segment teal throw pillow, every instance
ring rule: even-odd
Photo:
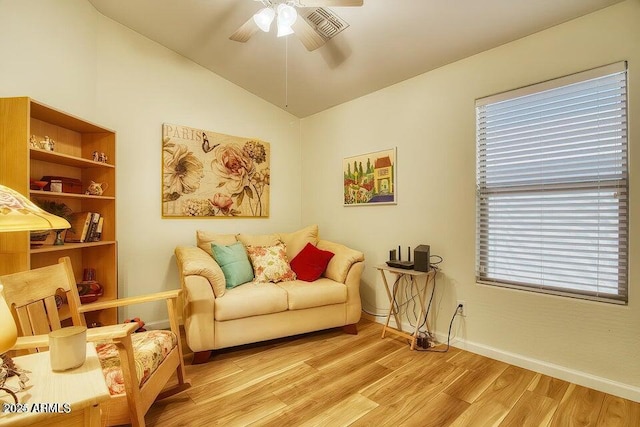
[[[213,255],[223,272],[226,282],[226,288],[230,289],[248,282],[252,281],[254,277],[252,268],[246,250],[241,242],[237,242],[227,246],[212,243],[211,246]]]

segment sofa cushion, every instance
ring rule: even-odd
[[[260,235],[242,234],[242,233],[237,235],[238,241],[242,242],[246,246],[271,246],[275,245],[281,241],[278,234],[268,234]]]
[[[212,244],[212,251],[213,255],[223,272],[225,279],[227,289],[233,288],[253,280],[253,271],[244,246],[241,242],[237,242],[228,246]]]
[[[347,288],[344,284],[325,278],[321,278],[313,282],[295,281],[277,283],[278,285],[287,292],[288,298],[288,306],[289,310],[297,310],[335,304],[345,303],[347,299]]]
[[[307,243],[311,243],[312,245],[316,246],[318,242],[318,225],[312,225],[291,233],[280,233],[280,238],[285,244],[287,248],[287,255],[289,260],[291,260],[300,253]]]
[[[350,268],[355,262],[364,261],[364,255],[362,252],[354,250],[345,246],[344,245],[324,240],[319,240],[317,247],[320,249],[329,251],[334,253],[334,256],[329,263],[324,273],[324,276],[344,284]]]
[[[262,283],[252,282],[226,291],[224,297],[215,299],[215,313],[214,317],[216,321],[224,321],[286,311],[288,307],[287,298],[287,292],[280,287],[272,283]]]
[[[206,253],[211,254],[211,244],[213,243],[226,246],[233,244],[237,241],[236,234],[219,234],[214,232],[201,230],[197,230],[196,234],[197,246],[206,252]]]
[[[334,255],[332,252],[319,249],[310,243],[307,243],[305,247],[291,260],[290,264],[298,279],[303,281],[312,282],[320,278],[326,269],[329,262]]]
[[[259,282],[275,282],[295,280],[296,276],[295,272],[291,269],[287,258],[285,245],[281,242],[272,246],[252,246],[250,245],[246,247],[253,269],[255,277],[254,281]]]

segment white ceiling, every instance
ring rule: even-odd
[[[232,41],[227,38],[253,14],[263,6],[254,0],[89,0],[101,13],[207,68],[215,73],[300,118],[307,116],[447,64],[614,4],[622,0],[367,0],[362,7],[329,8],[351,25],[316,51],[310,52],[293,36],[277,39],[274,29],[269,33],[258,32],[245,44]]]

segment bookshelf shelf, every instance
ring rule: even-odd
[[[99,196],[82,194],[74,193],[64,193],[47,191],[33,190],[28,191],[32,197],[47,198],[59,198],[82,199],[107,200],[115,200],[115,196]]]
[[[73,250],[94,247],[108,245],[115,245],[117,241],[100,241],[98,242],[74,243],[66,243],[63,245],[56,246],[52,245],[44,245],[41,247],[33,248],[30,250],[31,254],[35,254],[51,252],[56,252]]]
[[[65,204],[73,212],[95,212],[105,219],[100,242],[68,243],[58,246],[51,244],[30,248],[30,232],[0,233],[0,275],[36,268],[57,263],[61,256],[70,256],[73,265],[76,281],[81,282],[84,268],[95,268],[98,282],[103,286],[106,300],[117,298],[116,188],[115,142],[116,136],[114,131],[65,113],[26,97],[0,99],[0,183],[9,187],[38,201],[49,199]],[[30,181],[40,181],[43,176],[59,176],[81,181],[83,193],[61,193],[30,189]],[[85,314],[87,323],[99,322],[105,324],[117,323],[117,309],[107,309],[94,313]],[[84,192],[91,181],[104,184],[105,194],[101,196],[87,195]],[[33,135],[36,143],[47,138],[55,141],[54,152],[34,147],[29,142]],[[104,153],[108,162],[93,162],[93,152]],[[63,305],[60,310],[64,311],[67,306]],[[51,238],[44,243],[53,243]]]
[[[73,167],[96,168],[116,168],[113,164],[104,163],[69,155],[64,154],[53,151],[49,151],[36,148],[30,148],[30,155],[31,159],[39,160]]]

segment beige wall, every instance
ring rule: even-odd
[[[638,259],[640,212],[631,210],[630,301],[628,307],[478,285],[474,281],[475,203],[475,99],[511,89],[622,60],[629,60],[629,106],[630,174],[632,182],[640,170],[639,142],[640,124],[635,111],[640,108],[640,2],[632,0],[449,65],[302,120],[303,152],[302,223],[319,223],[324,238],[336,239],[365,252],[367,265],[362,284],[363,306],[369,311],[380,313],[387,311],[388,303],[375,265],[388,259],[388,249],[430,243],[432,253],[443,256],[442,275],[438,277],[435,302],[436,326],[440,338],[444,338],[458,299],[466,302],[467,317],[454,325],[457,344],[485,354],[640,400],[640,333],[640,305],[638,301],[640,270]],[[398,204],[394,206],[342,207],[341,162],[343,157],[384,149],[397,146]],[[640,186],[631,186],[631,201],[640,199]]]
[[[180,287],[173,251],[177,244],[195,244],[195,230],[201,228],[227,233],[241,232],[292,231],[300,227],[301,206],[299,119],[260,99],[190,61],[99,14],[87,0],[0,0],[0,96],[28,96],[75,115],[113,129],[117,132],[117,171],[118,199],[117,203],[119,282],[120,296],[135,295]],[[271,206],[269,219],[203,220],[161,219],[161,127],[163,122],[179,124],[236,135],[259,138],[271,143]],[[139,316],[148,323],[166,319],[166,311],[161,306],[149,305],[133,309],[121,316]]]
[[[30,0],[0,0],[0,56],[2,65],[0,67],[0,96],[29,96],[40,101],[83,117],[94,118],[96,83],[96,33],[97,13],[91,4],[85,0],[44,1]]]
[[[300,121],[191,62],[100,15],[86,0],[0,0],[0,96],[28,96],[118,131],[118,233],[121,295],[132,295],[178,287],[172,252],[176,244],[192,244],[197,227],[225,232],[287,230],[318,222],[322,238],[334,239],[364,251],[368,260],[362,286],[364,307],[382,313],[388,305],[374,265],[384,262],[390,248],[425,243],[445,259],[435,298],[436,327],[441,337],[445,333],[457,300],[466,300],[467,319],[456,324],[456,342],[473,350],[640,400],[640,340],[637,328],[640,323],[640,306],[636,299],[640,269],[637,256],[639,211],[631,209],[630,305],[624,307],[481,286],[474,283],[475,98],[625,59],[629,61],[631,179],[636,181],[640,165],[636,135],[640,133],[640,123],[633,114],[640,104],[640,48],[640,3],[634,0],[624,3],[447,66],[319,114]],[[160,134],[162,122],[172,122],[226,133],[259,137],[272,143],[272,214],[267,220],[161,220],[160,215]],[[398,150],[398,205],[343,208],[341,198],[341,162],[343,157],[396,146]],[[156,306],[130,312],[149,322],[165,318]],[[640,198],[640,187],[631,186],[631,202]]]

